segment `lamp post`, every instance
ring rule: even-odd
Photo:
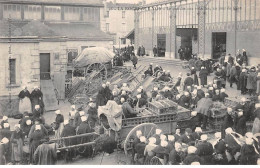
[[[234,41],[235,45],[234,46],[234,51],[235,49],[234,53],[236,56],[237,46],[237,17],[238,5],[238,1],[240,0],[233,0],[234,2],[235,17],[235,23],[234,27],[235,37],[235,43]]]

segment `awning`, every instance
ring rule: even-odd
[[[128,33],[125,37],[125,38],[130,39],[134,39],[134,35],[135,33],[134,29]]]

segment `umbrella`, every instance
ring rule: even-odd
[[[105,48],[101,47],[94,47],[92,48],[88,48],[84,49],[80,55],[75,59],[75,67],[84,67],[91,64],[100,63],[105,63],[109,62],[113,59],[115,54],[114,53],[110,51]]]

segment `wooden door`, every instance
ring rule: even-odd
[[[40,79],[43,80],[49,80],[50,78],[50,53],[40,53]]]

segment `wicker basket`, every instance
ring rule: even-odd
[[[178,105],[174,102],[170,100],[159,100],[161,101],[156,101],[148,103],[148,108],[149,110],[158,114],[164,114],[173,113],[177,113],[177,109]]]

